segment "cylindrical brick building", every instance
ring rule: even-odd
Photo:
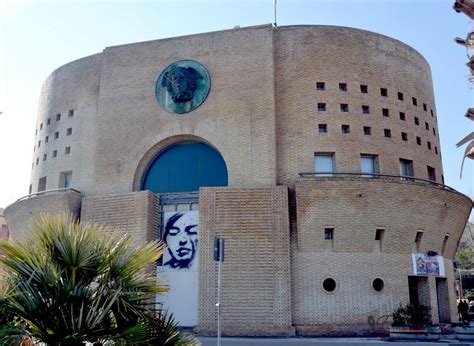
[[[352,333],[379,330],[399,302],[418,302],[430,306],[435,324],[457,320],[452,261],[472,205],[470,198],[444,185],[435,102],[429,64],[416,50],[392,38],[358,29],[327,26],[301,26],[277,27],[266,25],[108,47],[101,53],[63,65],[47,78],[41,95],[32,166],[30,193],[4,210],[13,239],[21,240],[28,236],[28,221],[38,213],[68,211],[87,221],[97,222],[129,232],[139,243],[161,236],[171,247],[157,273],[170,281],[171,293],[163,301],[184,325],[195,327],[198,333],[214,333],[216,325],[217,266],[212,257],[214,236],[226,239],[226,252],[223,267],[223,333],[230,335],[250,335]],[[174,252],[171,237],[178,234],[180,220],[188,222],[180,242],[187,243]],[[191,231],[190,223],[200,230]]]

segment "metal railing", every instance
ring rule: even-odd
[[[29,194],[18,199],[13,203],[15,203],[32,198],[38,196],[51,195],[63,193],[69,191],[81,194],[81,192],[80,191],[73,188],[60,188],[58,189],[46,190],[37,192],[35,193]]]
[[[324,178],[326,180],[339,180],[349,179],[366,180],[382,180],[392,182],[400,182],[426,186],[433,186],[445,190],[459,194],[467,198],[472,201],[469,197],[450,187],[446,185],[439,183],[435,181],[417,178],[410,176],[399,175],[381,174],[376,173],[344,172],[300,172],[299,176],[303,178],[308,177]]]

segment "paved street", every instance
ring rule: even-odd
[[[453,339],[445,339],[435,342],[423,342],[389,341],[382,338],[299,338],[295,337],[291,338],[232,338],[226,337],[222,339],[221,346],[276,346],[307,345],[330,346],[362,346],[366,345],[373,346],[404,345],[411,346],[452,346],[472,346],[474,343],[460,342]],[[213,346],[217,345],[217,338],[213,337],[198,337],[203,346]]]

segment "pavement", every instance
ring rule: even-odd
[[[250,337],[246,338],[242,337],[221,337],[221,346],[283,346],[302,345],[307,346],[311,345],[326,346],[365,346],[363,345],[376,346],[403,345],[410,346],[474,346],[474,343],[464,342],[458,341],[454,339],[454,334],[438,341],[427,342],[429,341],[391,341],[386,338],[331,338],[291,337],[281,337],[277,338],[269,337]],[[198,338],[201,342],[203,346],[217,346],[217,337],[203,337],[199,336]]]

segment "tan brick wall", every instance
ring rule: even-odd
[[[292,185],[300,172],[314,172],[314,152],[335,152],[335,167],[337,172],[360,172],[360,154],[378,155],[379,173],[400,175],[399,158],[413,160],[415,177],[427,179],[427,164],[436,169],[437,181],[441,182],[442,167],[440,155],[435,154],[434,147],[440,148],[436,118],[430,116],[430,109],[436,114],[430,68],[425,59],[412,48],[394,39],[368,31],[329,26],[292,26],[278,28],[275,32],[275,54],[277,121],[277,183]],[[318,124],[327,124],[328,132],[324,134],[318,133]],[[349,113],[341,113],[339,108],[341,103],[349,104]],[[316,82],[325,82],[326,91],[316,91]],[[317,112],[318,102],[326,103],[327,112]],[[363,126],[371,126],[372,136],[363,135]],[[342,124],[350,126],[350,134],[341,134]],[[348,92],[339,92],[339,83],[347,83]],[[360,84],[368,85],[368,94],[360,93]],[[361,105],[370,106],[370,114],[362,114]],[[388,88],[388,97],[381,96],[379,88]],[[382,117],[382,108],[389,108],[390,117]],[[407,132],[408,142],[401,141],[401,132]],[[391,130],[392,138],[383,137],[386,128]],[[397,92],[404,92],[404,101],[398,101]],[[399,112],[406,112],[406,121],[400,121]],[[416,135],[422,139],[422,146],[416,145]],[[417,98],[418,106],[412,106],[412,96]],[[414,116],[419,118],[420,126],[414,124]],[[427,141],[431,141],[432,149],[427,150]],[[427,103],[427,111],[423,111],[423,103]],[[425,122],[429,123],[429,130],[425,130]],[[436,130],[436,137],[432,131],[433,126]]]
[[[159,200],[156,195],[148,191],[141,191],[126,194],[110,196],[94,197],[87,197],[83,199],[81,218],[81,222],[90,222],[105,225],[112,230],[119,230],[129,234],[138,244],[142,244],[152,240],[157,239],[157,233],[160,220],[158,212],[159,210]]]
[[[31,223],[33,219],[38,217],[43,213],[54,215],[62,213],[69,213],[75,217],[79,218],[82,197],[81,194],[71,190],[63,190],[42,194],[26,199],[18,201],[10,205],[3,211],[10,231],[10,239],[21,242],[31,237]]]
[[[291,302],[289,249],[288,198],[286,186],[256,189],[206,188],[200,190],[200,243],[199,254],[200,262],[199,285],[199,323],[197,330],[202,333],[215,333],[217,320],[215,304],[217,297],[217,263],[213,262],[213,239],[217,236],[225,239],[225,261],[222,266],[222,299],[223,333],[227,335],[255,335],[290,334],[294,332],[291,326]]]

